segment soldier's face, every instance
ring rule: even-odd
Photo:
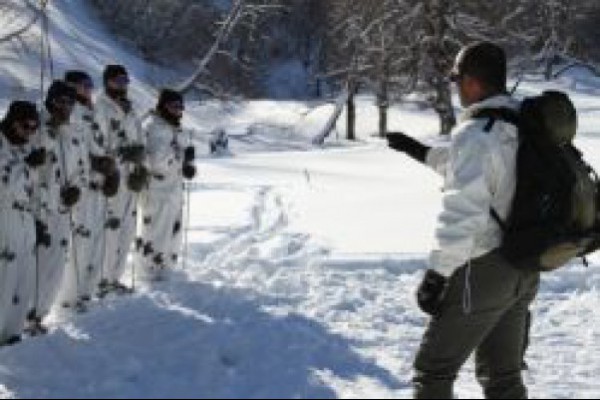
[[[125,75],[120,76],[116,77],[107,81],[107,85],[109,90],[116,93],[123,95],[127,95],[130,82],[129,76]]]
[[[76,85],[75,87],[78,97],[81,98],[88,100],[91,100],[94,87],[94,83],[90,80],[86,80]]]
[[[178,101],[174,101],[166,104],[165,107],[169,113],[175,117],[180,118],[182,118],[185,107],[183,103],[183,102]]]
[[[457,86],[460,99],[462,107],[468,107],[482,100],[484,96],[484,92],[481,83],[476,79],[467,75],[463,75],[459,77],[455,77],[453,81],[455,82]]]
[[[25,143],[28,142],[31,137],[36,134],[39,127],[38,121],[34,120],[24,120],[22,121],[16,121],[13,126],[16,137]]]
[[[63,121],[67,121],[70,117],[73,111],[74,106],[75,102],[75,99],[67,96],[62,96],[57,98],[52,101],[53,107],[53,112],[59,119]]]

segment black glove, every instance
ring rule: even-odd
[[[145,147],[142,145],[131,145],[129,146],[123,146],[118,148],[118,153],[120,157],[121,157],[123,161],[138,164],[142,163],[144,159],[145,153]]]
[[[105,228],[109,230],[114,231],[118,230],[120,228],[121,224],[120,220],[117,218],[111,218],[109,219],[108,219],[105,225]]]
[[[116,169],[116,164],[114,159],[110,157],[106,156],[94,156],[90,156],[91,166],[92,170],[106,176],[113,174]]]
[[[186,148],[184,154],[184,162],[190,164],[188,163],[192,163],[195,159],[196,157],[195,147],[191,146],[190,146]]]
[[[52,242],[50,234],[49,234],[47,225],[42,222],[43,221],[35,220],[36,236],[36,246],[38,247],[43,246],[47,248],[51,247],[51,242]]]
[[[184,164],[183,167],[182,172],[185,179],[190,180],[194,179],[197,173],[197,170],[195,166],[191,164]]]
[[[81,191],[78,187],[74,186],[68,186],[61,188],[60,194],[63,205],[69,208],[73,207],[75,205],[79,202],[81,195]]]
[[[417,299],[420,309],[424,312],[432,316],[439,316],[442,310],[442,305],[446,295],[448,286],[448,279],[434,270],[428,270],[417,292]]]
[[[150,176],[148,171],[145,167],[141,166],[136,166],[134,170],[129,175],[127,183],[130,191],[137,193],[139,193],[149,186],[149,182]]]
[[[392,132],[387,135],[387,138],[389,147],[395,150],[406,153],[407,155],[420,162],[425,163],[427,155],[431,147],[427,146],[412,138],[402,133],[398,132]]]
[[[104,185],[103,183],[102,191],[105,197],[110,198],[114,197],[117,195],[120,185],[120,173],[115,169],[112,174],[105,176]]]
[[[32,168],[36,168],[40,167],[45,164],[47,156],[47,153],[45,148],[39,148],[31,151],[31,152],[25,159],[26,164]]]

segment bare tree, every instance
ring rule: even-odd
[[[538,4],[540,20],[540,37],[542,44],[538,58],[544,66],[544,75],[547,81],[552,79],[554,68],[562,62],[574,55],[576,46],[575,30],[573,28],[573,24],[577,12],[583,4],[577,1],[547,0]]]
[[[391,101],[415,90],[418,78],[419,45],[414,34],[416,26],[419,24],[418,17],[421,13],[422,6],[420,2],[410,1],[384,0],[378,3],[378,7],[372,7],[373,16],[370,20],[370,24],[362,35],[367,59],[371,61],[373,66],[366,74],[369,84],[377,94],[377,105],[379,109],[379,133],[382,137],[387,134],[388,116],[388,109]]]
[[[456,119],[452,103],[452,94],[448,74],[460,47],[475,41],[490,41],[511,49],[517,49],[521,52],[526,51],[536,39],[536,27],[529,24],[522,24],[523,19],[531,15],[531,4],[524,4],[523,0],[505,0],[501,3],[493,2],[476,2],[468,0],[425,0],[423,9],[420,44],[421,48],[420,78],[432,91],[430,101],[440,120],[440,135],[448,135],[456,123]]]
[[[179,91],[186,92],[193,88],[198,79],[205,73],[210,63],[221,48],[228,39],[235,28],[246,11],[247,4],[245,0],[235,0],[230,11],[224,21],[221,23],[213,44],[203,57],[197,68],[190,76],[177,86]]]
[[[451,91],[447,76],[452,64],[457,47],[455,37],[452,33],[448,17],[452,11],[452,5],[450,0],[426,0],[424,3],[422,48],[421,52],[422,58],[420,69],[424,81],[432,88],[434,93],[431,99],[432,106],[440,118],[440,135],[448,135],[456,123],[456,119],[452,104]]]
[[[383,136],[387,131],[387,112],[391,99],[399,97],[404,93],[414,90],[417,78],[416,69],[418,61],[416,41],[412,34],[420,6],[419,1],[399,0],[383,0],[376,2],[370,2],[351,0],[332,0],[329,4],[329,14],[327,38],[327,75],[341,81],[347,94],[347,125],[348,139],[355,140],[355,122],[356,118],[354,100],[358,87],[365,87],[377,93],[377,102],[380,114],[379,133]]]

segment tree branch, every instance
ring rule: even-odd
[[[30,21],[20,28],[10,33],[3,35],[0,39],[0,44],[5,43],[17,38],[25,33],[35,25],[39,19],[40,15],[40,10],[33,5],[30,0],[25,1],[27,8],[33,11],[33,15]]]
[[[246,5],[244,0],[236,0],[231,9],[227,17],[220,27],[213,44],[203,58],[193,74],[183,82],[176,86],[180,92],[185,93],[193,89],[195,83],[207,69],[210,63],[219,50],[229,38],[233,30],[238,23],[243,14]]]

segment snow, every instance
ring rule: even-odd
[[[75,315],[57,308],[50,319],[51,333],[44,338],[27,339],[16,347],[0,349],[0,398],[127,398],[409,398],[412,361],[428,319],[417,308],[413,296],[425,268],[441,197],[441,178],[404,156],[387,150],[383,142],[373,136],[377,123],[377,110],[371,97],[360,96],[358,108],[360,142],[352,144],[331,137],[324,148],[315,148],[311,143],[334,107],[330,104],[293,101],[212,102],[190,104],[186,123],[198,144],[206,147],[211,130],[224,127],[231,136],[232,156],[219,158],[201,157],[199,179],[190,185],[192,205],[187,263],[172,273],[168,282],[151,285],[138,282],[136,295],[98,300],[87,314]],[[597,398],[600,394],[600,291],[600,257],[594,255],[589,270],[577,263],[556,273],[546,275],[534,310],[533,341],[526,378],[534,398]],[[131,67],[138,101],[150,108],[153,83],[169,77],[120,45],[96,22],[82,1],[54,0],[51,8],[59,69],[78,64],[99,75],[104,63],[116,59]],[[591,164],[600,170],[598,132],[600,81],[574,72],[549,84],[531,76],[519,89],[520,97],[551,88],[568,90],[580,111],[580,133],[577,143]],[[22,85],[34,99],[37,75],[34,57],[15,57],[11,46],[1,46],[0,109]],[[431,111],[422,109],[417,99],[392,109],[391,128],[434,142],[438,123]],[[456,388],[458,397],[481,398],[471,362],[465,368]],[[341,138],[345,134],[342,121],[336,129]]]

